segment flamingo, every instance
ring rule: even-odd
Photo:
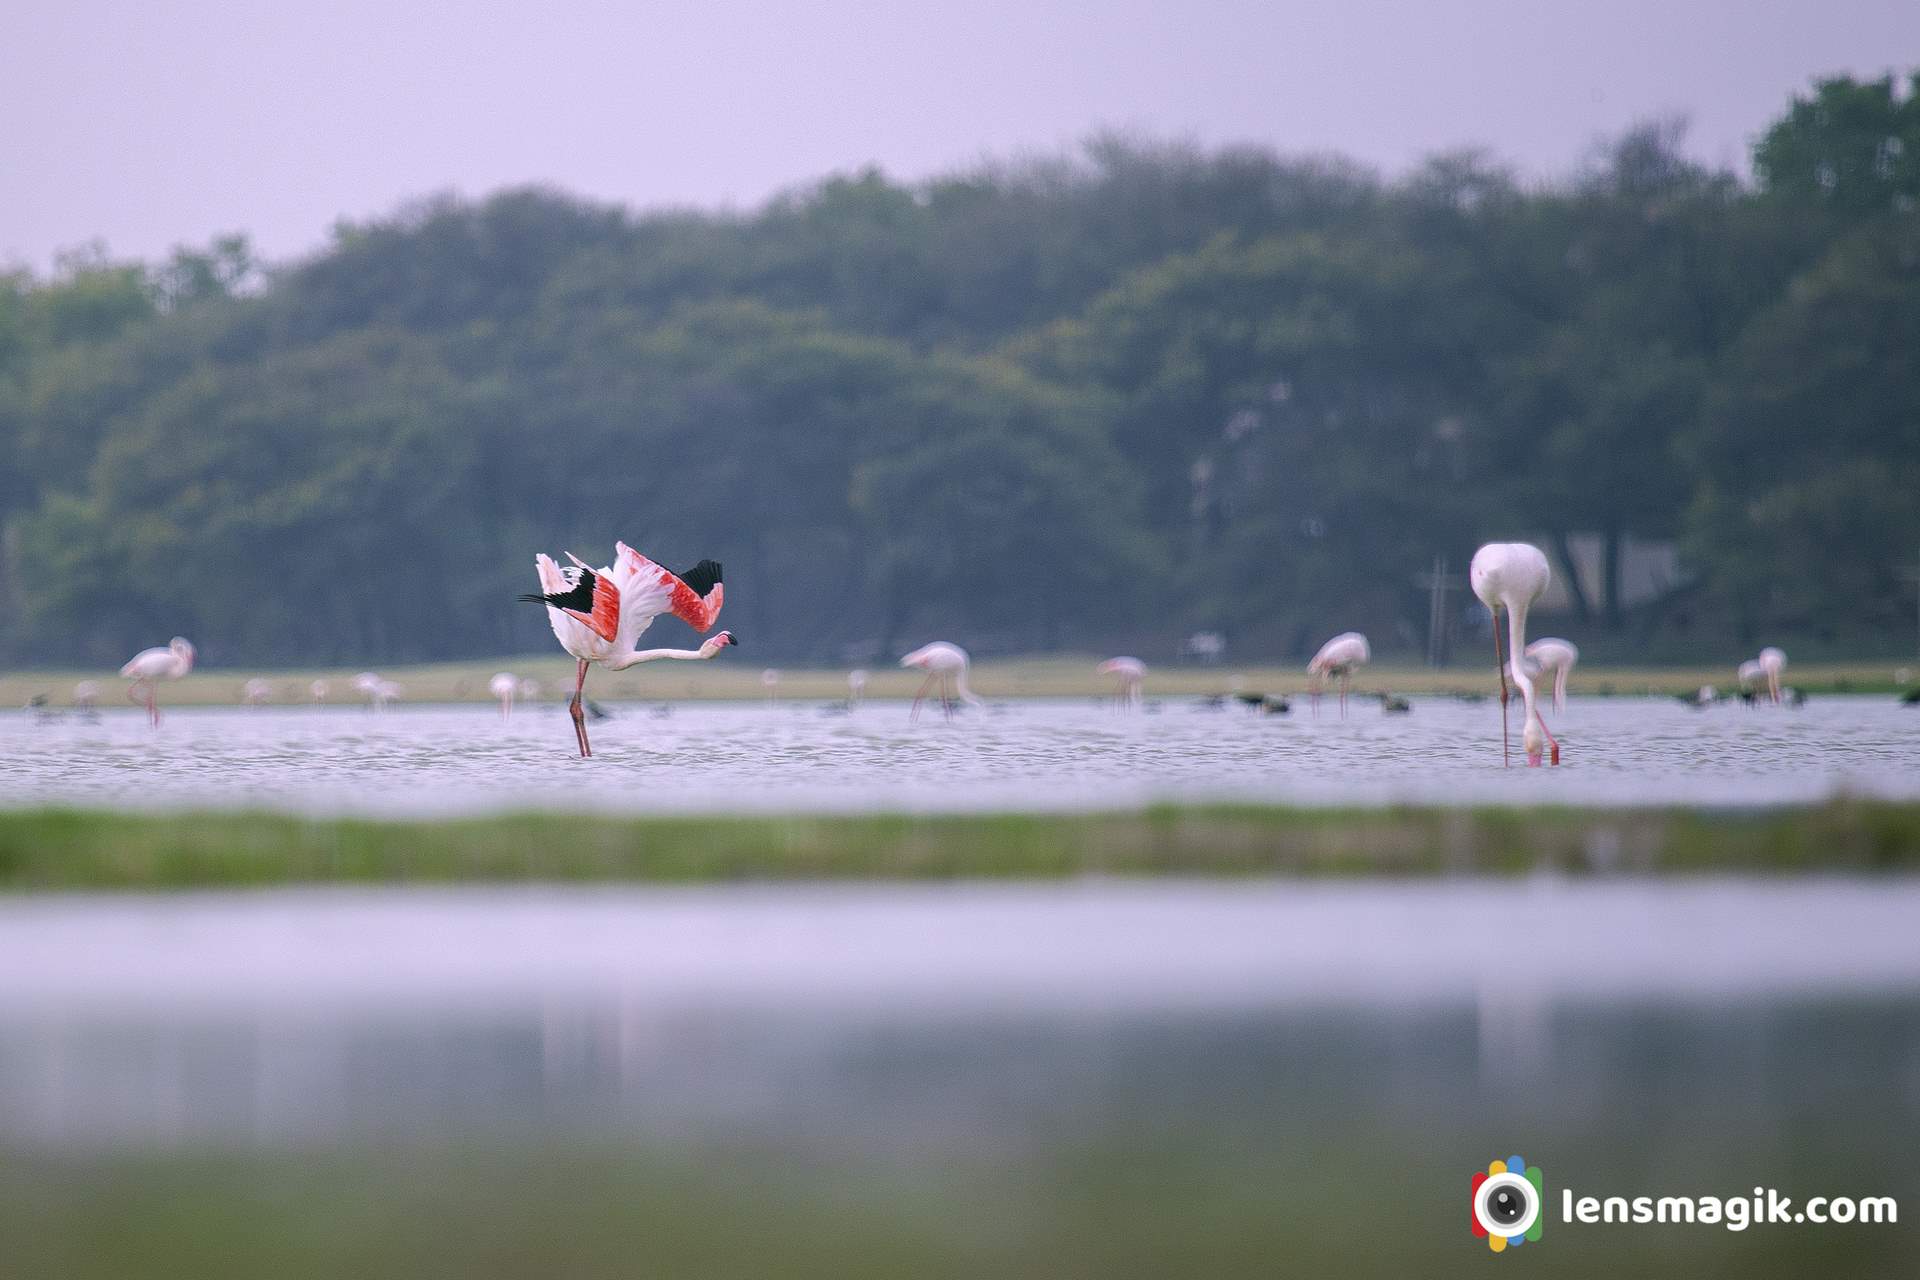
[[[1750,707],[1753,703],[1757,688],[1765,680],[1765,671],[1758,659],[1750,659],[1740,664],[1736,674],[1737,684],[1741,697]]]
[[[1359,632],[1346,632],[1335,636],[1323,645],[1308,665],[1307,670],[1313,683],[1312,698],[1316,714],[1321,689],[1328,678],[1336,676],[1340,679],[1340,706],[1342,718],[1346,713],[1346,698],[1351,686],[1353,672],[1370,661],[1370,647],[1367,638]]]
[[[1509,698],[1506,683],[1508,673],[1522,692],[1526,711],[1522,740],[1529,766],[1539,766],[1543,742],[1551,747],[1551,762],[1559,765],[1559,746],[1539,715],[1534,684],[1521,659],[1525,649],[1525,626],[1528,609],[1547,590],[1552,574],[1543,551],[1527,543],[1492,543],[1482,546],[1473,556],[1469,576],[1473,591],[1492,614],[1503,723],[1503,763],[1508,761],[1507,710]],[[1509,663],[1500,646],[1499,617],[1502,607],[1508,612],[1509,650],[1515,660]]]
[[[849,691],[848,706],[849,710],[859,706],[863,698],[865,688],[869,679],[869,672],[864,669],[854,669],[848,673],[847,680]]]
[[[98,683],[92,680],[83,680],[74,686],[72,701],[75,709],[89,712],[93,711],[99,692]]]
[[[509,719],[512,713],[514,700],[521,687],[521,681],[513,673],[501,672],[494,675],[489,682],[489,690],[500,703],[501,716],[503,720]]]
[[[760,680],[766,692],[767,705],[770,710],[774,707],[777,697],[777,691],[781,678],[781,673],[778,669],[768,668],[761,673]]]
[[[309,689],[311,700],[315,705],[321,705],[327,702],[330,691],[329,682],[323,679],[317,679],[311,682]]]
[[[917,668],[926,671],[927,675],[915,697],[909,719],[916,719],[923,699],[936,682],[940,685],[942,705],[947,717],[951,720],[955,698],[977,707],[984,704],[971,692],[966,681],[971,661],[965,650],[951,643],[935,641],[906,655],[899,661],[902,668]]]
[[[545,604],[556,639],[578,662],[576,688],[570,707],[582,759],[592,755],[582,702],[588,666],[597,663],[615,671],[657,659],[703,660],[715,657],[724,648],[739,643],[731,631],[719,631],[694,650],[667,649],[635,650],[634,643],[660,613],[670,612],[701,633],[712,627],[723,604],[722,567],[717,561],[703,560],[685,574],[674,574],[622,543],[616,543],[616,567],[595,570],[569,554],[572,566],[564,569],[543,552],[535,557],[542,593],[520,596],[522,602]]]
[[[1130,710],[1139,708],[1142,701],[1142,692],[1146,666],[1139,658],[1122,656],[1105,660],[1096,669],[1098,674],[1115,677],[1120,707]]]
[[[376,712],[382,712],[403,693],[403,687],[372,672],[362,672],[351,681],[354,688],[367,696],[370,709]]]
[[[1756,661],[1764,674],[1768,687],[1771,702],[1777,706],[1781,700],[1781,675],[1787,664],[1787,656],[1780,648],[1769,646],[1761,650]]]
[[[138,653],[121,668],[120,675],[131,680],[128,692],[129,700],[144,704],[149,712],[150,726],[157,727],[160,720],[156,700],[156,681],[163,679],[177,679],[186,675],[193,667],[196,655],[195,646],[184,638],[175,636],[166,647],[149,648]]]
[[[245,681],[242,692],[244,706],[258,707],[270,701],[272,690],[270,683],[264,679],[256,678]]]
[[[1528,645],[1524,652],[1532,667],[1529,674],[1540,675],[1550,671],[1554,674],[1554,707],[1557,713],[1564,710],[1565,695],[1569,674],[1578,661],[1579,653],[1575,645],[1563,639],[1550,637],[1537,640]]]

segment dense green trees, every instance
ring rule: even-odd
[[[1920,114],[1891,82],[1824,81],[1759,141],[1753,186],[1685,160],[1674,126],[1634,129],[1563,185],[1524,188],[1482,155],[1447,155],[1391,185],[1342,164],[1098,139],[1075,158],[977,169],[909,187],[872,171],[831,179],[746,215],[633,214],[539,190],[424,203],[383,221],[341,227],[325,253],[268,269],[235,237],[147,268],[81,252],[46,278],[0,274],[0,658],[105,661],[178,630],[196,636],[208,660],[357,662],[476,654],[545,645],[538,611],[512,607],[538,548],[604,558],[619,535],[673,564],[712,554],[728,562],[732,619],[759,652],[787,659],[877,658],[939,631],[989,651],[1106,644],[1166,653],[1187,630],[1225,628],[1243,653],[1299,655],[1329,631],[1362,626],[1382,649],[1411,648],[1426,629],[1416,572],[1489,536],[1538,536],[1566,567],[1575,535],[1600,537],[1605,571],[1573,601],[1582,642],[1749,642],[1758,634],[1885,650],[1909,641],[1902,570],[1920,548]],[[1630,538],[1679,540],[1691,580],[1666,600],[1628,601],[1617,554]]]

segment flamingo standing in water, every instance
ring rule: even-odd
[[[272,694],[271,683],[258,677],[244,682],[242,693],[244,705],[256,708],[270,702]]]
[[[847,679],[849,694],[847,705],[849,710],[858,707],[863,699],[864,691],[869,679],[869,672],[864,669],[854,669],[848,673]]]
[[[1324,644],[1308,665],[1307,671],[1312,681],[1312,701],[1316,714],[1321,690],[1328,678],[1337,676],[1340,681],[1340,707],[1342,718],[1346,713],[1346,701],[1354,671],[1370,661],[1370,645],[1363,633],[1347,632],[1335,636]]]
[[[967,652],[958,646],[945,642],[933,642],[906,655],[899,661],[902,668],[916,668],[926,671],[927,675],[915,697],[909,719],[917,719],[922,700],[937,681],[941,690],[941,701],[947,718],[951,720],[955,699],[974,706],[983,705],[981,700],[970,691],[967,682],[970,661]]]
[[[615,671],[658,659],[702,660],[714,658],[723,648],[739,643],[731,631],[720,631],[695,650],[668,649],[636,650],[634,644],[658,614],[670,612],[702,633],[714,625],[723,603],[722,566],[706,559],[684,574],[674,574],[622,543],[616,543],[616,565],[595,570],[569,554],[572,566],[564,569],[543,552],[535,557],[542,593],[520,596],[522,602],[546,604],[550,623],[561,646],[578,660],[576,687],[570,706],[581,758],[592,756],[582,703],[588,666],[596,663]]]
[[[499,703],[503,720],[510,719],[515,698],[520,691],[521,681],[513,673],[501,672],[493,676],[489,683],[489,690]]]
[[[1756,660],[1767,682],[1771,702],[1777,706],[1781,701],[1781,676],[1787,664],[1787,658],[1783,650],[1770,646],[1761,650]]]
[[[1577,663],[1579,655],[1577,647],[1568,640],[1548,637],[1533,642],[1525,648],[1525,656],[1531,665],[1529,674],[1537,676],[1551,671],[1554,676],[1553,702],[1557,713],[1564,710],[1565,694],[1570,673]]]
[[[1492,615],[1503,724],[1503,763],[1509,762],[1507,675],[1521,689],[1525,705],[1523,744],[1530,766],[1540,765],[1543,745],[1551,747],[1551,764],[1560,764],[1559,746],[1539,715],[1534,682],[1525,670],[1525,626],[1528,608],[1543,595],[1551,581],[1551,571],[1543,551],[1527,543],[1492,543],[1483,546],[1474,554],[1469,575],[1471,587]],[[1502,607],[1508,614],[1510,663],[1501,650],[1499,620]]]
[[[1131,710],[1141,707],[1144,677],[1146,673],[1146,665],[1135,657],[1122,656],[1106,660],[1097,667],[1097,674],[1115,677],[1119,702],[1122,709]]]
[[[166,647],[149,648],[140,652],[121,668],[120,675],[131,680],[128,692],[129,700],[145,705],[149,713],[150,725],[157,728],[160,719],[156,701],[156,685],[159,680],[180,678],[191,672],[197,653],[192,643],[181,637],[174,637]]]

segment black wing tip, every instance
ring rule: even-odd
[[[722,563],[711,559],[703,559],[690,570],[678,575],[682,581],[698,595],[703,597],[710,592],[713,586],[723,581]]]
[[[545,604],[548,603],[547,597],[540,594],[522,594],[517,597],[516,602],[527,603]]]

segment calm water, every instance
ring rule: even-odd
[[[1154,714],[1125,715],[1083,702],[1019,702],[942,722],[937,713],[910,724],[904,703],[873,703],[848,716],[810,703],[613,705],[614,718],[592,726],[596,759],[574,759],[571,727],[557,705],[523,708],[505,724],[491,708],[401,708],[378,716],[360,709],[175,710],[154,733],[136,711],[42,724],[23,713],[0,714],[0,804],[285,806],[309,811],[456,812],[534,805],[630,810],[1039,808],[1125,806],[1160,800],[1231,798],[1326,804],[1532,802],[1752,805],[1813,800],[1841,791],[1920,798],[1920,712],[1883,697],[1832,697],[1796,710],[1722,707],[1696,712],[1667,699],[1576,699],[1554,725],[1566,749],[1560,770],[1500,769],[1498,706],[1424,697],[1404,716],[1358,701],[1343,722],[1333,710],[1266,717],[1169,700]]]
[[[1920,881],[1520,882],[973,885],[32,897],[0,900],[0,1220],[25,1274],[366,1275],[1095,1275],[1452,1274],[1489,1263],[1464,1226],[1468,1173],[1516,1150],[1547,1169],[1549,1184],[1600,1194],[1889,1194],[1919,1212]],[[1920,1251],[1912,1225],[1832,1231],[1563,1227],[1555,1217],[1530,1272],[1560,1275],[1913,1275]]]

